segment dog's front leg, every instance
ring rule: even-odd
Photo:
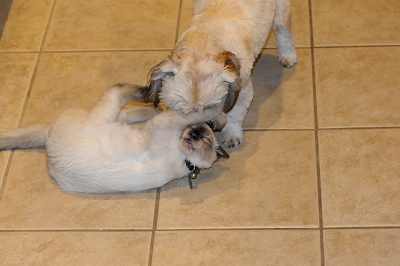
[[[290,68],[294,66],[297,62],[297,56],[294,45],[292,33],[290,29],[291,19],[290,3],[289,0],[276,0],[277,7],[274,20],[273,25],[276,35],[276,41],[279,52],[279,61],[283,67]]]
[[[226,115],[227,122],[225,126],[221,131],[222,138],[221,139],[222,143],[228,147],[233,147],[243,142],[243,131],[242,127],[243,121],[247,113],[247,111],[250,106],[254,93],[251,81],[250,79],[247,84],[241,90],[238,97],[237,101],[232,109]]]

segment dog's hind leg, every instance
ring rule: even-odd
[[[101,99],[100,99],[89,113],[88,119],[90,123],[94,123],[96,124],[114,122],[116,121],[122,106],[129,100],[144,102],[145,94],[146,96],[147,87],[143,87],[129,84],[117,84],[107,90]]]
[[[279,60],[282,66],[289,68],[294,66],[297,62],[297,57],[296,52],[294,46],[293,37],[290,29],[291,21],[291,17],[290,4],[289,0],[276,0],[276,10],[273,25],[276,35],[276,40],[279,52]]]

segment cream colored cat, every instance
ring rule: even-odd
[[[127,100],[143,101],[148,88],[126,84],[119,84],[108,89],[100,101],[89,112],[82,110],[69,110],[64,113],[50,126],[33,126],[4,133],[0,133],[0,150],[9,149],[46,148],[49,172],[62,189],[75,192],[92,193],[136,192],[159,187],[176,178],[180,178],[190,173],[191,167],[210,168],[219,155],[227,155],[218,144],[209,125],[201,122],[215,118],[219,112],[219,108],[209,108],[201,114],[197,113],[185,115],[173,110],[164,111],[160,113],[152,107],[121,109]],[[215,127],[222,127],[225,120],[221,116],[212,123]],[[128,124],[150,119],[141,128]]]

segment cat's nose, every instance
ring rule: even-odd
[[[194,129],[190,132],[189,136],[190,134],[190,137],[194,140],[198,140],[200,136],[200,133],[198,129]]]

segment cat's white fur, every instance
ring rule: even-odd
[[[158,113],[155,109],[150,107],[127,109],[121,109],[127,100],[143,100],[144,87],[125,84],[118,84],[107,90],[101,100],[88,112],[84,110],[69,110],[63,113],[50,127],[44,126],[33,126],[0,134],[0,150],[15,148],[46,148],[49,172],[62,189],[75,192],[92,193],[136,192],[159,187],[176,178],[180,178],[188,174],[189,170],[185,164],[185,159],[200,168],[209,168],[217,158],[216,151],[220,148],[210,127],[201,122],[212,119],[218,115],[218,108],[209,109],[201,114],[197,113],[185,115],[173,110],[169,110]],[[124,122],[138,122],[153,117],[144,123],[143,127],[137,127]],[[192,138],[193,130],[201,131],[203,135]]]

